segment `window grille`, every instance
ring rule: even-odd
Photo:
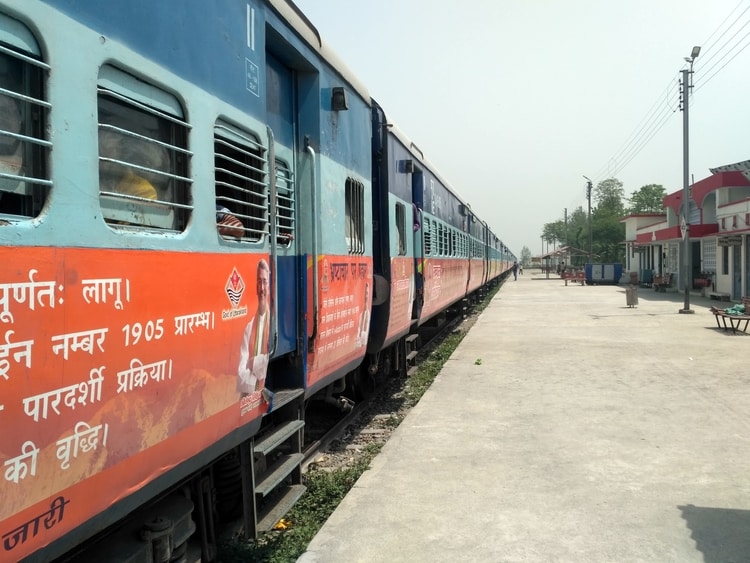
[[[186,228],[192,210],[191,179],[187,177],[188,162],[191,155],[186,147],[188,126],[181,118],[105,88],[98,89],[99,173],[100,202],[104,218],[111,227],[120,229],[145,228],[180,231]]]
[[[397,233],[397,248],[398,254],[402,256],[406,254],[406,228],[405,207],[403,203],[396,203],[395,208],[395,217]]]
[[[6,221],[24,220],[34,218],[40,214],[49,196],[52,185],[49,174],[48,166],[51,144],[47,139],[48,114],[52,106],[44,99],[49,66],[28,53],[0,45],[0,216]]]
[[[432,256],[432,226],[433,224],[431,220],[426,217],[423,222],[424,244],[424,256]]]
[[[710,272],[716,272],[716,251],[717,245],[715,239],[710,240],[705,238],[703,241],[703,271]]]
[[[276,190],[277,194],[276,203],[276,213],[277,227],[276,232],[277,244],[289,246],[294,239],[294,234],[296,230],[295,197],[293,174],[289,167],[281,161],[276,161]]]
[[[217,229],[224,218],[220,215],[220,209],[226,209],[243,224],[240,240],[258,242],[269,233],[268,207],[269,201],[268,195],[266,149],[254,135],[238,131],[220,124],[215,126],[214,151],[217,219]],[[221,234],[225,238],[238,238],[229,236]]]
[[[365,248],[364,237],[364,184],[351,178],[346,179],[345,194],[345,235],[349,253],[363,255]]]

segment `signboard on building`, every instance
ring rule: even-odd
[[[723,236],[718,238],[718,246],[742,246],[742,235],[731,235],[729,236]]]

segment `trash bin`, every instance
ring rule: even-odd
[[[632,286],[627,288],[626,289],[626,303],[628,307],[636,307],[638,304],[637,286]]]
[[[630,272],[630,285],[638,286],[638,273],[636,272]]]

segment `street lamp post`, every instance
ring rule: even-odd
[[[583,177],[587,180],[587,188],[588,210],[588,246],[589,244],[588,252],[588,262],[591,263],[593,262],[593,237],[592,233],[591,212],[591,199],[593,186],[592,182],[589,178],[584,175]]]
[[[683,255],[684,303],[683,308],[678,311],[684,314],[695,313],[690,308],[691,269],[690,244],[689,201],[689,97],[692,84],[693,62],[700,52],[700,46],[694,46],[691,53],[690,57],[685,57],[685,61],[689,63],[689,68],[682,69],[682,88],[683,134],[683,194],[681,226],[683,241]]]

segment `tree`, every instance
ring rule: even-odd
[[[523,246],[521,252],[521,264],[525,266],[526,266],[531,264],[531,260],[532,254],[530,250],[527,246]]]
[[[630,204],[627,211],[628,214],[649,213],[659,213],[663,211],[663,199],[666,195],[666,190],[662,185],[654,184],[647,184],[636,190],[632,194],[629,200]]]
[[[624,247],[622,243],[625,238],[625,226],[621,221],[626,209],[623,202],[624,194],[622,182],[614,178],[610,178],[600,182],[597,186],[594,193],[596,207],[592,212],[592,229],[593,251],[596,256],[594,261],[607,263],[624,262]]]
[[[556,240],[560,245],[568,246],[589,253],[589,229],[591,229],[591,251],[594,255],[590,258],[595,262],[616,263],[624,261],[625,224],[621,221],[625,212],[623,183],[614,177],[599,182],[592,194],[595,206],[592,210],[590,225],[588,214],[580,207],[574,210],[566,222],[561,219],[543,226],[542,239],[551,243]],[[573,258],[573,264],[580,260],[585,260],[589,257],[579,255]]]
[[[623,202],[624,196],[624,191],[622,182],[614,178],[610,178],[599,182],[594,191],[593,197],[595,201],[597,210],[621,217],[624,213],[624,206]]]

